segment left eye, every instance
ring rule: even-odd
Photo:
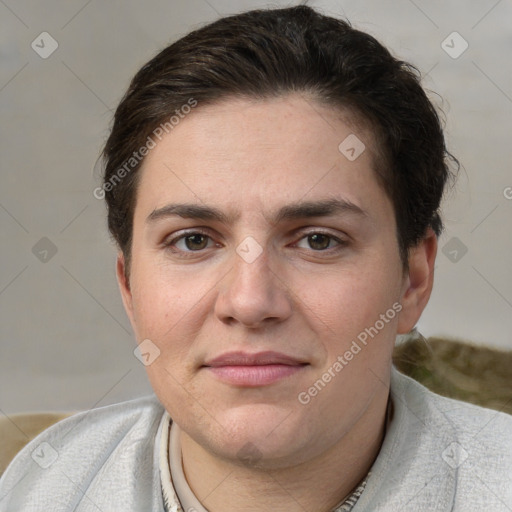
[[[311,233],[302,238],[301,242],[305,240],[309,247],[301,247],[304,248],[313,249],[317,251],[321,251],[326,250],[332,248],[331,242],[334,242],[334,245],[342,245],[342,242],[334,237],[323,233]],[[300,242],[296,246],[300,246]]]

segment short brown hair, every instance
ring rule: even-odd
[[[403,265],[407,268],[408,250],[421,240],[430,226],[439,237],[443,228],[439,208],[446,182],[453,174],[448,165],[450,159],[458,166],[457,160],[447,151],[439,116],[420,84],[420,74],[414,66],[393,57],[389,51],[372,36],[355,29],[346,21],[323,15],[306,5],[291,8],[255,10],[223,18],[190,33],[167,47],[140,69],[133,79],[115,113],[112,130],[102,153],[105,166],[104,183],[109,229],[129,264],[138,175],[141,161],[133,161],[134,165],[115,183],[120,171],[157,128],[192,99],[200,106],[230,97],[269,98],[293,92],[304,92],[321,102],[350,110],[369,122],[385,158],[378,178],[393,204],[396,219],[398,244]]]

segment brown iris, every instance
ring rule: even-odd
[[[206,248],[208,241],[208,237],[205,235],[197,233],[198,234],[193,234],[185,237],[185,243],[186,247],[190,250],[200,250]]]
[[[329,247],[330,239],[329,235],[322,234],[316,233],[318,234],[313,234],[308,236],[308,240],[309,244],[313,249],[320,250],[324,250]]]

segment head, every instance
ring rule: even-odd
[[[263,455],[276,464],[304,461],[337,442],[371,406],[373,398],[385,395],[395,334],[411,331],[428,301],[433,281],[433,266],[442,225],[438,209],[450,172],[440,119],[421,86],[415,68],[395,58],[371,36],[351,28],[347,22],[324,16],[305,6],[286,9],[253,11],[222,19],[193,32],[163,50],[136,74],[116,111],[112,132],[104,148],[105,172],[103,188],[107,202],[109,228],[118,245],[118,276],[125,306],[139,343],[149,338],[160,354],[146,369],[156,393],[175,421],[207,450],[231,458],[249,441],[255,443]],[[290,375],[253,386],[229,382],[209,365],[213,358],[231,351],[254,353],[274,351],[291,356],[298,363]]]

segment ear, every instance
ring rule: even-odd
[[[129,280],[127,276],[127,271],[124,255],[121,251],[118,254],[116,264],[116,271],[117,279],[123,302],[125,310],[133,327],[134,324],[133,311],[133,303]]]
[[[420,241],[418,245],[410,249],[408,258],[409,264],[409,269],[405,276],[400,300],[402,307],[399,317],[398,324],[398,334],[407,334],[414,328],[429,300],[433,285],[435,260],[437,252],[437,237],[432,229],[428,228],[424,238]]]

